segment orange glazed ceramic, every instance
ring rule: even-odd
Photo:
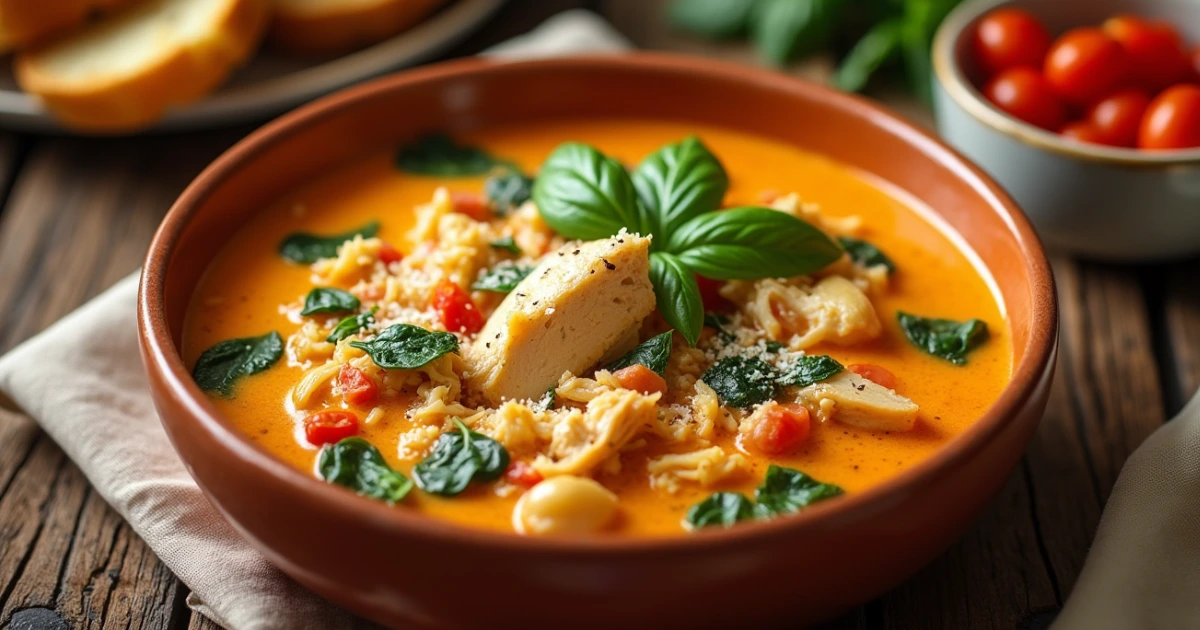
[[[862,100],[767,72],[697,60],[641,54],[631,56],[506,63],[468,60],[403,73],[319,101],[265,127],[220,157],[180,198],[155,237],[143,274],[139,312],[143,349],[155,400],[172,441],[197,481],[220,511],[277,566],[320,595],[372,619],[397,627],[611,627],[618,624],[659,627],[737,627],[774,622],[809,624],[828,619],[894,586],[950,545],[1001,487],[1023,452],[1045,406],[1057,340],[1055,296],[1049,266],[1024,216],[984,174],[929,136]],[[832,160],[927,206],[931,223],[946,233],[984,273],[1008,326],[992,343],[1010,345],[1012,377],[991,407],[916,462],[835,500],[813,505],[796,515],[663,537],[615,535],[580,538],[532,538],[462,525],[356,496],[270,454],[226,416],[195,384],[181,353],[187,309],[216,254],[256,215],[304,183],[434,129],[469,136],[487,129],[542,125],[551,120],[666,120],[683,128],[722,129],[770,139]]]

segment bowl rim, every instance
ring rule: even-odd
[[[985,125],[1002,134],[1030,146],[1082,161],[1139,168],[1156,168],[1200,165],[1200,148],[1159,151],[1145,151],[1134,148],[1110,147],[1066,140],[1060,135],[1013,118],[992,105],[966,77],[961,67],[955,60],[955,48],[974,23],[986,12],[1011,3],[1013,0],[970,0],[959,5],[948,14],[935,33],[932,50],[932,58],[934,75],[949,97],[971,116]]]
[[[595,558],[618,552],[672,555],[791,536],[803,531],[826,528],[876,512],[881,504],[932,485],[943,471],[958,469],[1002,432],[1038,389],[1045,386],[1054,366],[1058,336],[1057,302],[1052,271],[1041,244],[1028,219],[1009,196],[977,166],[925,131],[863,98],[780,74],[736,64],[670,54],[641,52],[622,55],[597,55],[513,61],[474,58],[450,61],[394,74],[327,96],[268,123],[231,147],[201,172],[173,204],[153,238],[141,275],[137,314],[145,367],[152,381],[163,384],[158,396],[170,400],[229,454],[295,492],[308,493],[328,509],[343,512],[363,522],[384,523],[408,535],[464,546],[561,554],[574,558]],[[913,146],[964,179],[1006,223],[1021,250],[1030,280],[1031,326],[1021,362],[1013,368],[1012,378],[993,405],[957,438],[902,473],[864,491],[816,505],[789,517],[671,536],[603,536],[580,538],[531,537],[470,527],[360,497],[349,490],[323,482],[283,461],[248,439],[224,418],[195,384],[173,342],[165,307],[166,269],[181,236],[202,202],[231,174],[286,137],[335,117],[357,102],[397,90],[474,75],[512,70],[587,72],[597,70],[697,75],[731,84],[768,89],[846,109],[864,122]]]

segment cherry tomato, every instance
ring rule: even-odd
[[[484,319],[469,295],[463,288],[451,281],[445,280],[436,288],[433,300],[433,305],[447,331],[471,334],[478,332],[484,326]]]
[[[544,480],[544,477],[533,468],[529,463],[522,461],[512,461],[505,472],[505,478],[511,483],[522,486],[527,488],[532,487]]]
[[[989,13],[979,23],[972,37],[971,44],[974,58],[989,78],[1007,69],[1018,67],[1041,68],[1046,54],[1051,44],[1050,34],[1041,22],[1029,12],[1013,8],[1002,8]]]
[[[492,212],[485,199],[481,194],[461,191],[457,191],[450,194],[454,212],[465,214],[477,221],[488,221],[493,217]]]
[[[362,371],[350,365],[343,365],[338,374],[337,382],[345,402],[355,405],[370,405],[378,399],[379,391],[378,385]]]
[[[1047,55],[1044,66],[1045,78],[1057,93],[1067,102],[1080,107],[1085,107],[1121,87],[1130,75],[1130,60],[1124,48],[1102,30],[1094,28],[1078,28],[1067,32],[1055,41]]]
[[[1060,134],[1066,138],[1080,142],[1105,145],[1109,144],[1106,137],[1095,125],[1088,121],[1074,121],[1066,125],[1060,130]]]
[[[1150,102],[1149,96],[1139,89],[1128,89],[1116,93],[1097,102],[1088,112],[1087,120],[1099,133],[1103,143],[1115,146],[1128,147],[1136,146],[1139,128],[1144,114]],[[1082,138],[1077,138],[1086,141],[1092,141]]]
[[[697,274],[696,277],[705,310],[723,310],[728,306],[728,302],[720,295],[719,290],[724,285],[722,281],[715,280],[704,277]]]
[[[652,370],[640,364],[635,364],[617,371],[612,374],[619,382],[623,388],[640,392],[647,395],[655,393],[665,394],[667,390],[667,385],[664,378]]]
[[[1193,51],[1192,58],[1192,63],[1195,77],[1197,81],[1200,81],[1200,47],[1198,47]]]
[[[889,389],[895,389],[897,380],[892,372],[881,366],[873,364],[854,364],[847,367],[847,370],[875,383]]]
[[[307,441],[316,446],[335,443],[345,438],[355,435],[358,431],[358,419],[354,413],[343,411],[323,411],[309,415],[303,422]]]
[[[1151,101],[1142,120],[1138,138],[1138,148],[1152,150],[1164,150],[1200,147],[1200,86],[1185,84],[1179,84],[1164,91]]]
[[[807,408],[799,404],[780,404],[772,402],[764,406],[759,419],[751,429],[748,442],[757,450],[768,455],[780,455],[788,452],[807,440],[811,430],[810,415]]]
[[[1057,130],[1066,119],[1066,108],[1039,71],[1028,68],[1013,68],[1003,72],[986,85],[984,91],[985,96],[1001,110],[1027,123],[1049,130]]]
[[[1105,21],[1102,28],[1105,33],[1123,47],[1129,59],[1132,69],[1132,80],[1154,92],[1188,79],[1192,70],[1188,55],[1178,35],[1170,25],[1153,23],[1131,15],[1117,15]]]
[[[395,247],[388,243],[384,242],[381,246],[378,255],[379,260],[389,265],[395,262],[400,262],[403,258],[403,254],[396,249]]]

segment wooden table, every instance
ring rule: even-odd
[[[1070,591],[1085,557],[1103,506],[1125,458],[1200,385],[1200,261],[1141,267],[1089,263],[1058,255],[1054,260],[1062,307],[1062,355],[1047,414],[1027,454],[1003,492],[964,538],[910,581],[832,624],[830,628],[1045,628]],[[31,336],[139,266],[152,233],[172,200],[204,165],[249,129],[116,140],[26,136],[0,132],[0,353]],[[216,628],[184,606],[187,589],[90,487],[85,478],[52,441],[26,418],[0,412],[0,628]],[[658,20],[657,3],[649,0],[569,1],[515,0],[482,32],[452,53],[464,55],[525,31],[564,7],[585,6],[605,14],[639,45],[751,61],[741,45],[714,46],[668,33]]]

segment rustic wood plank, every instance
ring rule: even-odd
[[[1165,306],[1168,359],[1173,363],[1175,375],[1175,393],[1180,405],[1195,394],[1200,386],[1200,258],[1172,265],[1166,270],[1165,294]]]
[[[187,630],[224,630],[220,625],[197,613],[193,613],[190,620]]]

